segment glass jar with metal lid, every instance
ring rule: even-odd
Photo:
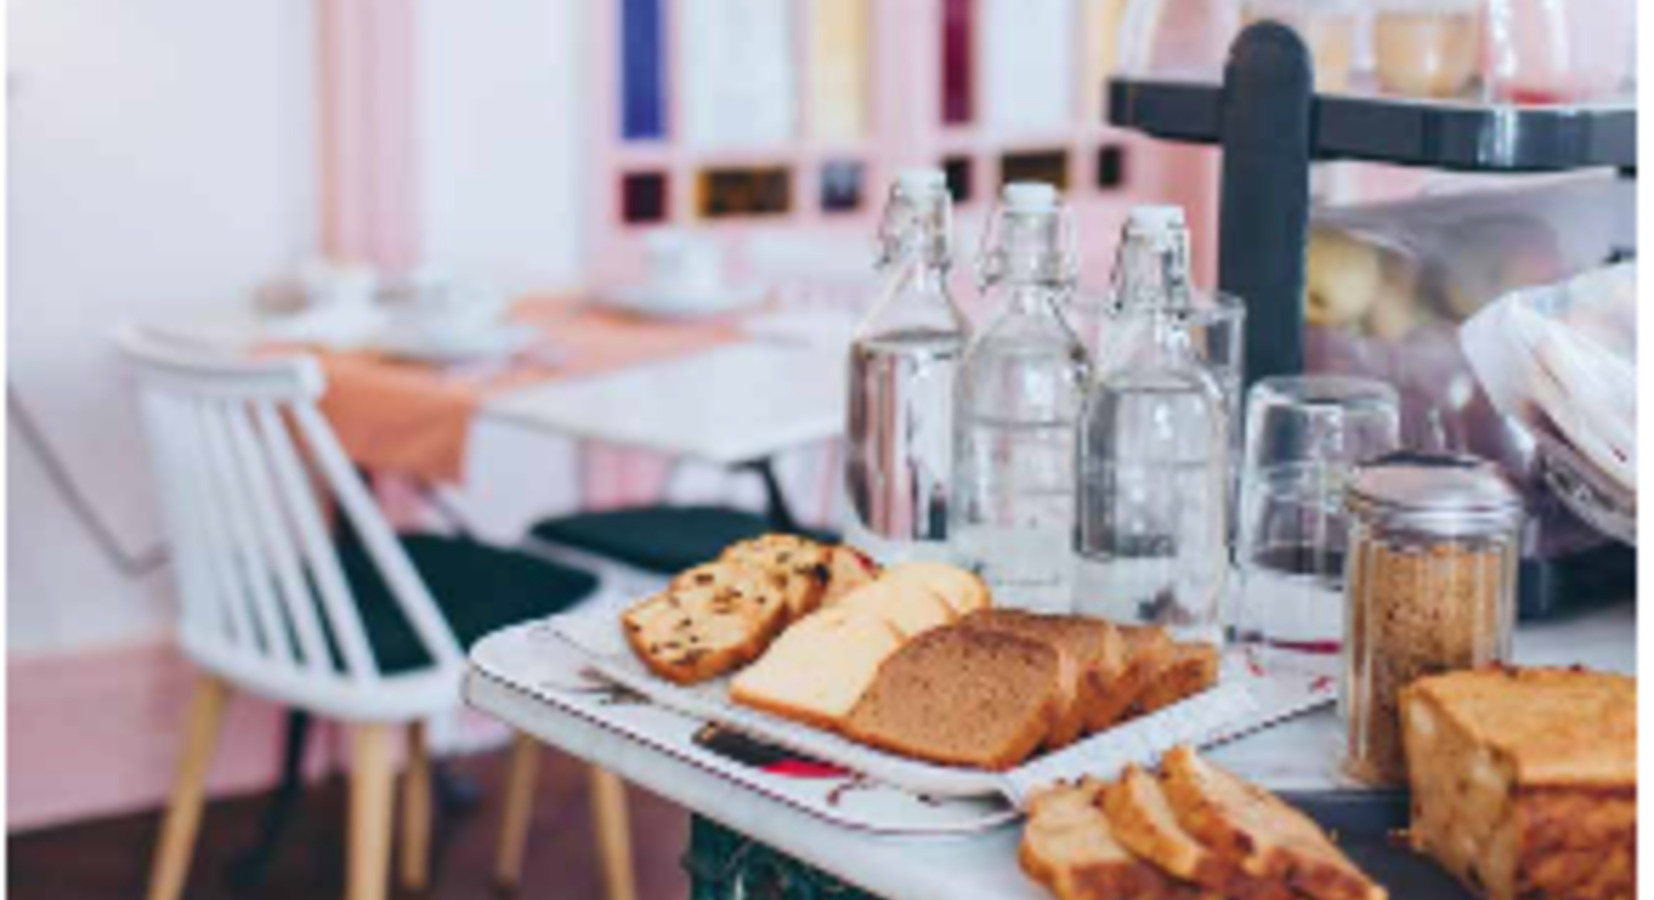
[[[1348,728],[1346,771],[1369,784],[1400,784],[1406,779],[1399,715],[1399,691],[1415,678],[1508,659],[1514,623],[1515,593],[1524,511],[1520,497],[1489,462],[1466,456],[1400,452],[1357,466],[1345,492],[1351,517],[1346,582],[1347,611],[1341,710]]]

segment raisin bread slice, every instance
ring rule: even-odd
[[[1316,900],[1385,900],[1386,892],[1362,873],[1334,844],[1315,822],[1262,787],[1243,780],[1199,757],[1192,748],[1185,745],[1170,750],[1162,759],[1162,786],[1180,825],[1215,852],[1257,877],[1283,880],[1301,895]]]
[[[833,574],[831,547],[802,537],[780,534],[770,534],[731,545],[719,558],[720,562],[736,564],[756,570],[777,581],[786,597],[791,616],[796,620],[820,608]]]
[[[725,674],[757,658],[789,619],[784,595],[768,580],[740,566],[711,564],[690,570],[667,589],[633,605],[620,617],[623,633],[635,654],[652,672],[676,684],[694,684]]]
[[[1029,799],[1027,820],[1019,847],[1019,861],[1025,873],[1048,888],[1061,900],[1220,900],[1216,895],[1164,873],[1153,865],[1137,858],[1119,842],[1099,805],[1106,783],[1088,778],[1076,784],[1062,784],[1048,788]]]

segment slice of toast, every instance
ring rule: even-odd
[[[814,611],[821,606],[833,574],[831,549],[827,546],[799,536],[778,534],[771,534],[730,545],[720,557],[719,562],[731,563],[755,569],[776,580],[785,594],[792,618],[798,619]]]
[[[961,627],[996,630],[1044,641],[1058,651],[1061,659],[1062,696],[1046,745],[1048,749],[1059,749],[1072,743],[1084,733],[1089,712],[1100,699],[1096,695],[1123,654],[1122,639],[1113,625],[1102,620],[1070,615],[1042,615],[1019,610],[989,609],[979,611],[961,620]]]
[[[992,605],[991,595],[985,583],[970,571],[945,563],[926,561],[913,561],[886,568],[879,579],[896,584],[915,584],[934,592],[953,608],[957,615],[964,616]]]
[[[738,674],[730,684],[730,696],[735,702],[829,730],[838,730],[874,679],[882,664],[902,646],[901,635],[881,618],[833,607],[813,614],[789,627],[755,663]]]
[[[845,733],[854,739],[894,753],[941,764],[996,770],[1010,769],[1024,760],[1045,739],[1059,692],[1058,653],[1042,642],[1013,635],[952,627],[932,630],[914,639],[886,661],[845,722]]]
[[[1175,748],[1163,756],[1161,784],[1179,825],[1216,853],[1256,877],[1283,881],[1303,896],[1320,900],[1385,900],[1387,894],[1343,855],[1315,822],[1268,791],[1207,762],[1186,745]]]
[[[1019,863],[1030,877],[1052,890],[1060,900],[1218,900],[1217,896],[1192,884],[1174,878],[1132,855],[1116,838],[1099,804],[1106,783],[1088,778],[1078,783],[1053,786],[1029,799],[1028,817],[1019,847]]]
[[[1217,683],[1220,664],[1220,651],[1215,645],[1204,643],[1175,643],[1163,663],[1157,668],[1144,687],[1135,707],[1143,714],[1152,713],[1205,691]]]
[[[1093,733],[1112,727],[1136,714],[1142,694],[1172,653],[1173,644],[1165,630],[1157,626],[1116,626],[1122,639],[1123,659],[1108,669],[1089,674],[1093,684],[1090,692],[1091,704],[1087,714],[1086,733]]]
[[[734,670],[758,657],[789,619],[784,596],[773,584],[742,567],[714,564],[692,571],[685,581],[633,605],[621,617],[622,631],[635,654],[654,673],[677,684],[694,684]]]
[[[910,639],[931,629],[947,625],[957,617],[953,609],[931,591],[915,584],[892,583],[881,580],[866,584],[842,599],[834,608],[859,611],[882,618],[900,633],[904,639]]]
[[[1135,765],[1128,765],[1119,779],[1104,791],[1103,806],[1115,836],[1132,853],[1169,874],[1200,885],[1223,896],[1243,900],[1298,900],[1284,881],[1258,878],[1247,873],[1238,864],[1208,847],[1183,828],[1156,778]]]

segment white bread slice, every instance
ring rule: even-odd
[[[731,683],[730,696],[735,702],[819,727],[837,730],[860,699],[884,661],[899,649],[903,641],[899,632],[880,617],[835,607],[814,613],[787,629],[758,661],[737,675]]]
[[[952,608],[932,592],[915,585],[903,585],[877,581],[857,589],[840,601],[837,608],[873,615],[884,619],[906,640],[930,630],[950,623],[957,617]]]
[[[900,564],[886,569],[879,579],[895,585],[914,585],[931,590],[952,607],[959,617],[992,606],[990,590],[982,580],[967,570],[945,563],[926,561],[916,561]]]

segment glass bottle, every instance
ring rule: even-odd
[[[846,438],[846,481],[849,503],[847,539],[882,562],[945,557],[952,453],[952,405],[957,362],[969,335],[969,322],[951,297],[947,284],[951,255],[951,200],[940,170],[915,170],[902,173],[892,187],[878,232],[876,265],[882,277],[880,296],[854,335],[849,372]]]
[[[1228,578],[1228,427],[1222,386],[1192,345],[1190,330],[1195,298],[1189,279],[1189,241],[1181,210],[1175,207],[1134,208],[1125,227],[1113,275],[1113,326],[1129,337],[1113,345],[1114,358],[1099,361],[1100,376],[1090,388],[1081,417],[1077,450],[1078,508],[1073,544],[1077,558],[1075,608],[1112,619],[1165,625],[1181,638],[1222,642],[1221,604]]]
[[[1069,610],[1072,594],[1071,534],[1074,520],[1074,428],[1090,372],[1089,356],[1061,309],[1072,297],[1075,269],[1072,221],[1051,185],[1016,182],[1007,186],[985,234],[979,274],[985,295],[995,308],[991,320],[965,350],[955,396],[955,459],[952,519],[955,560],[980,574],[994,592],[996,604],[1048,612]]]

